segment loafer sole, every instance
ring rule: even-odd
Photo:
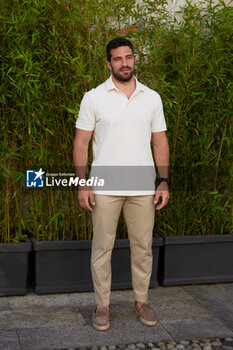
[[[142,323],[145,325],[150,326],[155,326],[157,324],[157,320],[153,321],[149,321],[143,318],[137,310],[135,307],[135,313],[138,315],[141,322]]]
[[[110,323],[109,323],[106,325],[101,326],[96,324],[93,322],[92,324],[95,329],[99,331],[105,331],[109,329],[110,327]]]

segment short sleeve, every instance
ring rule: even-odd
[[[81,102],[80,109],[78,117],[76,121],[76,128],[77,128],[88,131],[93,131],[95,127],[95,114],[94,105],[91,96],[90,92],[87,92],[84,96]]]
[[[161,98],[159,94],[157,92],[155,96],[155,101],[154,114],[153,119],[151,125],[151,131],[154,132],[158,132],[165,131],[167,130],[166,123],[164,115],[163,106]]]

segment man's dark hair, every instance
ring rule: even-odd
[[[122,37],[118,37],[110,41],[107,45],[106,50],[107,55],[107,59],[110,63],[111,57],[111,50],[123,46],[129,46],[132,50],[133,54],[134,52],[133,46],[132,43],[127,39]]]

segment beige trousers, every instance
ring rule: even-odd
[[[91,266],[92,276],[94,287],[96,304],[103,305],[109,305],[110,300],[111,280],[111,256],[116,234],[117,225],[122,208],[125,222],[127,227],[131,253],[131,263],[132,283],[135,300],[142,302],[147,302],[149,284],[152,270],[152,234],[154,223],[154,216],[155,210],[153,200],[155,195],[135,196],[119,196],[95,195],[95,206],[92,213],[93,225],[93,238],[92,243]]]

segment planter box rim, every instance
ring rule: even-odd
[[[14,243],[16,242],[10,243],[0,243],[0,252],[5,253],[25,252],[28,252],[32,250],[32,245],[31,241],[27,236],[25,239],[25,242],[20,242]]]
[[[39,241],[37,240],[33,237],[31,237],[32,245],[34,251],[56,250],[68,250],[81,248],[82,249],[90,249],[92,240],[67,240],[47,241]]]
[[[90,249],[92,242],[92,240],[67,240],[61,241],[63,240],[53,241],[38,241],[33,237],[31,237],[32,245],[34,251],[56,250],[63,250],[84,249]],[[116,239],[115,241],[114,248],[125,248],[129,247],[129,240],[127,239]],[[163,238],[161,237],[153,237],[152,247],[153,246],[162,246],[163,244]]]
[[[167,236],[162,233],[158,234],[164,239],[164,243],[167,245],[186,244],[200,244],[228,242],[233,242],[233,235],[229,234],[206,235],[200,235],[194,236],[196,235],[182,236]]]

